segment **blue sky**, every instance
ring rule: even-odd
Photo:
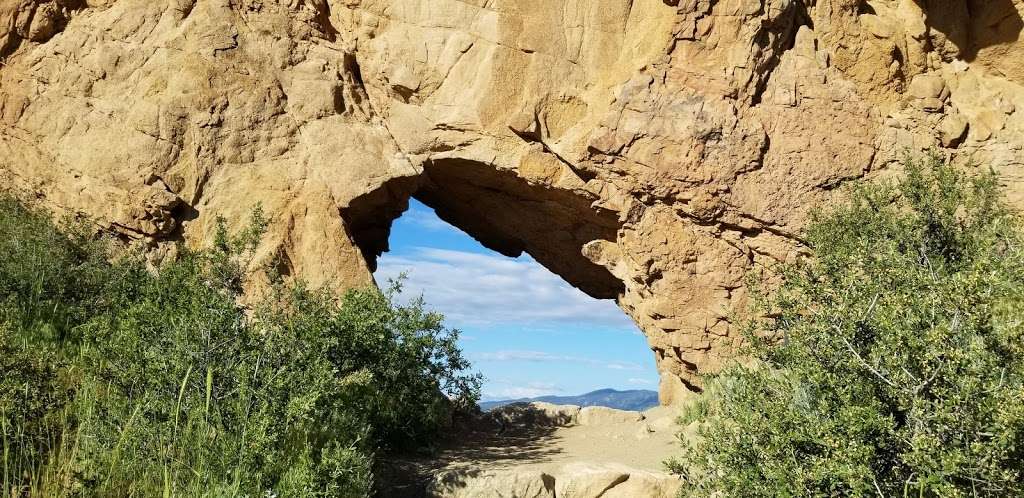
[[[375,278],[382,284],[403,272],[408,274],[404,292],[406,297],[424,296],[429,307],[446,315],[448,326],[462,330],[461,345],[476,369],[485,376],[484,400],[539,396],[548,394],[571,395],[608,387],[619,389],[657,389],[657,378],[653,355],[633,322],[611,301],[590,298],[541,266],[526,254],[518,258],[508,258],[485,248],[466,234],[439,219],[429,207],[413,200],[409,210],[393,224],[389,251],[380,258]]]

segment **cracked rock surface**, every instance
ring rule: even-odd
[[[904,152],[935,148],[953,157],[989,165],[1002,174],[1014,203],[1024,207],[1024,0],[429,0],[0,0],[0,186],[56,210],[78,212],[162,257],[179,241],[201,246],[210,238],[219,215],[238,225],[258,203],[274,219],[260,257],[282,261],[286,272],[319,285],[368,285],[391,224],[413,195],[489,247],[511,256],[524,252],[592,296],[615,299],[643,330],[659,363],[662,402],[670,403],[699,388],[699,374],[717,369],[739,344],[730,312],[745,301],[744,276],[753,268],[791,259],[804,251],[799,235],[811,209],[835,199],[848,180],[892,174]]]

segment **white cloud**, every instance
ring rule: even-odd
[[[381,283],[404,272],[409,275],[405,283],[405,296],[424,295],[429,307],[445,314],[453,325],[490,325],[536,323],[542,325],[565,324],[606,329],[611,328],[635,332],[635,324],[610,300],[595,300],[567,283],[528,257],[513,259],[503,256],[421,247],[413,250],[410,255],[398,256],[386,254],[380,259],[376,277]]]
[[[557,355],[541,351],[498,351],[496,352],[487,352],[473,354],[476,359],[484,361],[522,361],[545,362],[560,362],[575,361],[579,359],[571,356]]]
[[[647,386],[655,384],[655,382],[649,379],[637,378],[629,378],[627,381],[629,384],[643,386]]]
[[[500,400],[537,397],[562,393],[563,389],[553,383],[537,382],[530,382],[525,385],[504,387],[496,390],[483,393],[482,398],[485,400]]]
[[[503,351],[476,353],[470,356],[476,361],[517,361],[540,362],[579,363],[607,368],[614,370],[642,370],[642,366],[628,362],[610,362],[584,357],[553,354],[541,351],[529,351],[508,350]]]
[[[419,227],[431,231],[450,231],[459,232],[455,227],[443,221],[431,212],[421,209],[413,209],[406,211],[396,223],[405,223]]]

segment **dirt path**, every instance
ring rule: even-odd
[[[674,422],[676,410],[660,406],[644,413],[550,405],[537,405],[517,413],[500,413],[473,423],[453,434],[434,455],[428,457],[406,458],[390,461],[381,479],[393,483],[385,497],[410,497],[427,496],[456,498],[494,496],[536,497],[556,496],[560,498],[602,496],[671,496],[679,483],[666,474],[663,462],[680,451],[675,434],[678,430]],[[629,486],[618,493],[610,492],[630,481]]]

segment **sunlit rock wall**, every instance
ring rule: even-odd
[[[739,343],[730,312],[745,301],[744,276],[753,268],[791,259],[802,251],[800,233],[810,209],[834,198],[845,181],[893,172],[903,152],[930,149],[993,166],[1002,174],[1016,203],[1024,204],[1024,0],[427,0],[0,0],[0,187],[54,208],[86,214],[127,240],[147,246],[155,259],[172,255],[176,241],[202,246],[219,215],[239,224],[258,202],[274,220],[260,258],[280,260],[285,271],[320,285],[367,285],[391,223],[413,194],[489,247],[513,256],[524,251],[592,296],[615,299],[646,333],[662,374],[662,401],[667,403],[700,386],[699,373],[714,371]]]

